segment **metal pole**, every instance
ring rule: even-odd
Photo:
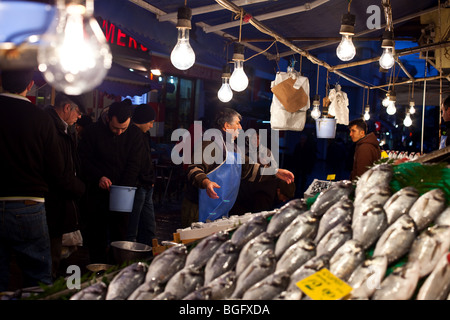
[[[427,80],[426,82],[427,70],[427,66],[428,54],[428,50],[426,53],[425,68],[425,72],[424,76],[425,78],[424,85],[423,100],[422,119],[422,125],[421,144],[421,154],[423,154],[423,149],[424,131],[424,124],[425,112],[426,90],[426,86]]]

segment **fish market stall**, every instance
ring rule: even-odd
[[[281,208],[273,211],[247,214],[238,224],[228,225],[221,231],[213,221],[204,224],[202,237],[191,242],[174,243],[162,252],[145,261],[134,261],[121,268],[84,282],[81,289],[52,295],[52,299],[122,300],[308,300],[315,296],[300,284],[325,272],[341,282],[350,289],[340,300],[444,300],[450,298],[450,169],[446,163],[431,164],[415,162],[397,164],[378,163],[354,182],[345,180],[336,182],[313,198],[292,200]]]

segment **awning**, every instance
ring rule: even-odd
[[[104,80],[101,85],[96,88],[98,90],[103,91],[109,94],[115,95],[126,96],[139,96],[146,93],[150,92],[152,90],[158,90],[163,87],[157,82],[131,71],[130,70],[115,63],[113,63],[111,68],[108,72]]]

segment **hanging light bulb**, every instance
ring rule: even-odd
[[[189,42],[189,31],[191,28],[191,24],[192,10],[185,6],[179,8],[177,18],[178,18],[176,26],[178,30],[178,39],[176,44],[171,53],[170,58],[172,63],[177,69],[182,70],[186,70],[193,66],[195,62],[195,54]]]
[[[390,92],[386,93],[386,97],[382,100],[382,104],[385,108],[386,107],[388,106],[390,101],[389,98],[389,93]]]
[[[313,108],[311,112],[311,117],[316,120],[316,119],[320,118],[321,114],[320,107],[320,97],[319,95],[315,95],[314,97],[313,104]]]
[[[365,109],[364,120],[367,121],[370,119],[370,106],[368,105],[366,105]]]
[[[219,100],[225,103],[230,101],[233,97],[233,93],[229,83],[230,75],[230,66],[226,65],[222,74],[222,85],[218,92],[218,96]]]
[[[248,86],[249,81],[247,76],[244,71],[243,67],[244,59],[244,47],[241,43],[236,43],[234,47],[234,52],[232,60],[234,61],[234,69],[229,82],[231,87],[233,91],[239,92],[244,91]]]
[[[407,112],[404,120],[403,123],[405,127],[410,127],[412,124],[412,120],[410,116],[410,112]]]
[[[112,56],[105,37],[93,14],[93,0],[86,0],[86,6],[75,3],[69,3],[66,8],[64,0],[58,0],[58,10],[57,17],[42,37],[37,56],[39,70],[43,73],[44,79],[56,89],[71,95],[78,95],[91,90],[98,86],[103,80],[112,63]]]
[[[395,62],[394,55],[394,51],[395,43],[393,39],[393,35],[392,31],[390,31],[386,30],[383,34],[383,38],[381,48],[382,46],[383,52],[383,53],[380,58],[379,61],[380,66],[384,69],[388,69],[392,68]]]
[[[412,99],[409,103],[410,105],[409,113],[412,114],[414,114],[416,110],[415,109],[415,103]]]
[[[389,104],[386,111],[389,115],[392,115],[396,113],[396,105],[395,107],[396,99],[396,94],[394,90],[394,89],[389,92]]]
[[[354,45],[352,41],[352,36],[354,35],[355,15],[348,13],[342,16],[340,32],[338,32],[342,35],[342,39],[336,50],[336,53],[339,59],[343,61],[348,61],[354,58],[356,54],[356,50]]]

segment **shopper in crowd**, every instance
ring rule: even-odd
[[[2,70],[1,75],[3,91],[0,95],[0,235],[0,292],[8,290],[10,283],[10,266],[14,260],[23,275],[22,287],[28,287],[37,286],[41,283],[48,285],[52,283],[51,269],[52,271],[50,244],[45,206],[45,195],[51,183],[65,189],[63,158],[59,148],[56,131],[52,121],[48,114],[32,103],[26,96],[33,86],[33,70]]]
[[[133,205],[133,209],[130,215],[127,236],[127,241],[137,242],[146,244],[152,246],[152,239],[156,237],[156,232],[155,215],[153,201],[153,193],[155,181],[155,172],[151,154],[151,138],[149,130],[152,128],[155,120],[155,111],[149,104],[142,104],[135,107],[132,119],[133,125],[141,130],[144,142],[144,146],[142,154],[142,163]]]
[[[73,99],[63,93],[57,93],[54,106],[48,106],[45,110],[52,119],[57,133],[58,145],[59,147],[58,152],[63,155],[64,166],[64,170],[66,174],[68,190],[64,190],[53,184],[49,184],[49,190],[45,196],[45,206],[51,243],[52,265],[52,275],[54,280],[59,276],[58,272],[63,248],[63,238],[67,250],[75,250],[77,245],[82,245],[79,222],[79,208],[78,203],[85,190],[85,186],[83,182],[79,177],[80,169],[80,162],[78,157],[76,141],[76,134],[73,125],[81,116],[82,112],[79,105],[76,104]]]
[[[242,128],[240,122],[242,118],[240,114],[231,108],[224,108],[219,110],[215,122],[218,134],[215,141],[203,141],[201,151],[201,163],[195,163],[196,158],[195,151],[187,175],[187,182],[186,194],[182,204],[182,227],[190,226],[192,222],[214,220],[227,215],[229,211],[234,205],[238,192],[241,180],[258,181],[273,180],[275,184],[277,177],[289,183],[293,182],[294,176],[289,170],[267,168],[271,173],[262,174],[262,166],[258,163],[250,163],[248,158],[238,147],[236,141]]]
[[[441,136],[439,148],[440,149],[444,148],[450,145],[450,139],[448,139],[448,136],[450,132],[450,96],[448,96],[443,102],[441,106],[441,110],[442,118],[443,122],[441,128]]]
[[[127,103],[115,102],[109,106],[107,115],[85,129],[83,137],[78,148],[82,166],[82,173],[87,185],[86,212],[82,214],[85,218],[86,226],[86,239],[91,261],[95,263],[104,263],[109,261],[108,249],[111,242],[125,240],[127,232],[128,217],[129,213],[109,211],[109,198],[111,185],[136,187],[139,173],[140,173],[142,152],[144,145],[142,137],[142,131],[134,125],[130,125],[133,107]]]
[[[371,167],[375,162],[381,158],[381,150],[379,146],[379,142],[373,132],[367,134],[367,125],[363,119],[356,119],[351,121],[348,126],[350,133],[349,133],[352,140],[355,144],[355,150],[354,155],[353,166],[352,170],[350,174],[350,180],[354,180],[355,178],[359,177]]]

